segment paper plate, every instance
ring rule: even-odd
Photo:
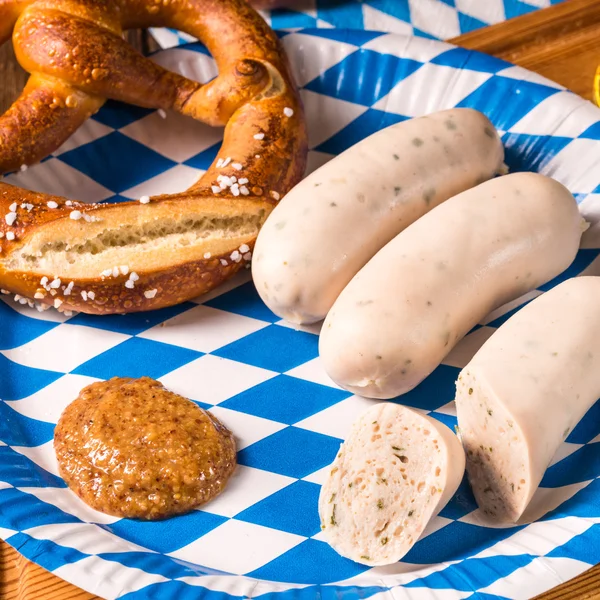
[[[318,487],[353,419],[371,403],[337,388],[322,371],[317,352],[317,327],[295,330],[278,319],[260,302],[247,273],[215,294],[158,312],[125,316],[64,316],[52,310],[40,314],[4,296],[0,306],[0,535],[24,555],[72,583],[106,598],[165,599],[244,597],[284,600],[315,598],[440,598],[531,597],[578,574],[600,560],[600,412],[598,404],[571,434],[547,471],[534,503],[534,524],[505,528],[484,527],[466,482],[401,563],[374,570],[339,557],[323,540],[317,510]],[[439,42],[364,31],[309,30],[282,35],[303,94],[309,121],[311,170],[383,126],[454,105],[474,107],[486,113],[501,132],[510,169],[540,171],[562,181],[577,196],[582,212],[596,224],[600,214],[600,109],[548,81],[505,62]],[[81,503],[58,476],[52,446],[53,428],[63,408],[90,382],[118,376],[149,376],[211,410],[235,432],[239,443],[239,469],[221,497],[188,515],[157,523],[133,522],[99,514]],[[25,172],[6,177],[9,183],[92,201],[117,200],[185,189],[215,158],[222,133],[171,113],[164,119],[156,112],[109,103],[51,158]],[[598,224],[593,225],[574,264],[558,279],[497,312],[470,335],[423,384],[399,400],[454,425],[454,380],[476,347],[519,306],[567,277],[599,272]],[[202,47],[194,45],[158,53],[156,61],[204,82],[215,75],[215,65]]]
[[[379,31],[445,40],[559,3],[565,0],[362,0],[290,0],[279,3],[288,7],[258,11],[274,30],[295,30],[301,28],[347,28]],[[190,36],[171,29],[161,28],[151,30],[153,36],[162,48],[179,46],[196,40]]]

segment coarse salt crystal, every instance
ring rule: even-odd
[[[255,156],[256,159],[260,159],[261,157],[261,155],[257,154]]]
[[[242,254],[247,253],[250,249],[248,245],[246,244],[242,244],[239,248],[239,250]]]
[[[10,241],[13,241],[15,238],[15,234],[12,232],[10,231],[6,233],[6,239]]]
[[[148,204],[150,201],[150,197],[146,195],[140,197],[139,202],[142,204]]]
[[[0,230],[0,238],[1,240],[4,236],[4,232],[1,232]]]
[[[220,261],[221,265],[226,266],[228,265],[227,260],[223,259],[220,259]]]
[[[65,296],[70,295],[72,291],[74,286],[74,282],[72,280],[65,289],[64,292],[64,294]]]
[[[217,161],[216,166],[217,168],[221,168],[224,162],[222,158],[219,158]]]
[[[57,289],[60,287],[61,283],[61,282],[60,278],[55,278],[51,283],[50,281],[49,287],[53,289]]]
[[[22,164],[20,168],[21,173],[22,172],[25,172],[28,168],[29,167],[25,164]]]
[[[241,185],[248,184],[249,180],[246,178],[240,178],[238,181],[239,184]]]
[[[50,293],[52,296],[56,296],[58,292],[57,291],[56,289],[50,289]]]
[[[134,282],[139,280],[139,275],[135,272],[131,272],[129,279]]]
[[[232,157],[228,157],[222,161],[222,167],[224,167],[228,166],[232,159],[230,158]]]
[[[240,163],[232,163],[231,165],[235,170],[240,171],[243,169],[243,165]]]
[[[34,294],[34,298],[37,299],[42,299],[47,295],[42,292],[37,292]]]
[[[166,119],[167,115],[166,111],[163,109],[158,109],[158,114],[162,119]]]
[[[9,211],[14,212],[16,212],[17,208],[17,202],[13,203],[9,206]],[[23,208],[23,205],[22,206]]]
[[[12,226],[16,220],[17,216],[16,212],[9,212],[5,217],[5,221],[8,226]]]
[[[157,289],[152,289],[154,290],[148,290],[144,292],[144,296],[148,299],[151,299],[155,297],[157,293]]]
[[[249,195],[250,192],[246,186],[242,185],[239,189],[240,193],[245,196]]]
[[[251,260],[252,254],[251,252],[248,252],[243,255],[244,260],[248,261]]]
[[[73,202],[69,200],[68,199],[65,203],[65,205],[70,207],[71,206],[73,205]]]
[[[233,184],[230,189],[233,195],[234,196],[236,197],[240,195],[240,192],[238,184]]]
[[[47,204],[48,208],[53,209],[59,208],[58,207],[58,203],[54,201],[48,201]]]
[[[292,117],[294,113],[293,109],[289,108],[290,107],[285,107],[283,111],[284,115],[287,117]]]
[[[112,269],[107,269],[103,271],[102,270],[101,277],[110,277],[112,274]]]
[[[129,289],[133,289],[135,284],[134,281],[130,280],[127,280],[125,283],[125,287]]]
[[[88,298],[88,295],[86,291],[84,290],[82,291],[81,292],[81,296],[84,302],[87,302]]]
[[[91,291],[88,292],[88,297],[90,300],[94,300],[95,298],[95,292]]]
[[[240,261],[242,257],[239,251],[237,250],[236,250],[232,252],[230,256],[231,260],[235,262],[239,262]]]
[[[79,210],[75,210],[70,213],[70,219],[74,220],[78,220],[82,218],[83,215],[82,214]]]
[[[54,301],[54,308],[58,309],[63,303],[63,302],[61,299],[57,298]]]
[[[123,265],[119,267],[119,270],[122,275],[127,275],[129,272],[129,268],[127,265]]]
[[[220,188],[222,189],[226,189],[226,188],[231,186],[233,182],[232,181],[230,177],[222,175],[220,175],[217,179],[218,182],[219,180]]]
[[[111,272],[113,277],[118,277],[120,273],[119,268],[118,266],[114,266]]]
[[[275,191],[271,191],[270,194],[276,201],[280,200],[280,195],[279,193]]]
[[[265,134],[263,133],[258,133],[253,136],[255,140],[263,140],[265,136]]]
[[[204,256],[203,254],[204,259],[209,259],[211,258],[211,254],[210,252],[206,252],[205,254],[204,252]]]
[[[48,284],[48,280],[49,281],[47,276],[43,276],[40,282],[40,283],[42,287],[44,287]]]
[[[211,189],[214,194],[219,194],[222,190],[220,186],[213,185],[212,184]]]

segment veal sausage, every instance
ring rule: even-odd
[[[279,316],[294,323],[310,323],[322,320],[344,287],[367,261],[393,237],[432,208],[456,194],[488,179],[503,170],[504,151],[497,133],[488,119],[482,114],[471,109],[453,109],[403,122],[377,132],[349,149],[310,175],[290,192],[275,209],[262,228],[255,247],[252,272],[257,290],[268,307]]]
[[[328,375],[342,387],[360,395],[377,398],[390,398],[411,390],[436,368],[444,357],[465,334],[493,309],[546,282],[564,270],[575,258],[583,228],[576,201],[566,188],[552,179],[534,173],[517,173],[495,179],[460,194],[434,209],[405,230],[376,254],[343,291],[325,320],[320,340],[320,353]]]
[[[538,486],[546,469],[559,446],[600,396],[600,277],[582,277],[569,280],[537,298],[514,315],[491,336],[460,374],[457,383],[456,405],[461,438],[467,454],[468,475],[478,504],[484,512],[501,522],[514,522],[520,518]]]
[[[417,541],[430,519],[439,513],[456,491],[464,475],[465,457],[460,441],[446,425],[432,418],[405,407],[391,403],[379,403],[370,408],[354,423],[349,437],[342,445],[320,493],[319,510],[323,531],[328,542],[340,555],[370,566],[391,564],[401,559]]]

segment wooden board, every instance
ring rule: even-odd
[[[486,28],[471,32],[449,41],[458,45],[488,53],[538,73],[565,86],[583,97],[591,100],[594,95],[594,77],[600,63],[600,0],[569,0],[564,3]]]
[[[542,74],[588,99],[593,99],[594,77],[600,61],[600,0],[570,0],[561,4],[455,38],[453,43],[494,55]],[[99,597],[80,590],[25,559],[5,543],[0,541],[0,597],[4,600],[95,600]],[[600,564],[580,576],[540,596],[538,600],[600,600]],[[14,61],[10,47],[6,45],[0,52],[0,111],[4,110],[17,96],[27,77]],[[144,35],[134,34],[129,39],[140,49],[150,43]]]

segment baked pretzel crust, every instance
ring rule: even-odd
[[[307,138],[302,105],[279,41],[264,20],[243,0],[0,0],[0,44],[11,36],[18,60],[31,76],[22,94],[0,119],[0,171],[6,172],[37,161],[56,149],[109,98],[145,107],[175,111],[212,125],[225,125],[224,141],[216,160],[196,184],[183,193],[151,197],[148,203],[87,204],[0,184],[0,288],[55,308],[99,314],[121,313],[155,309],[186,301],[216,287],[249,261],[258,230],[279,199],[302,178],[306,166]],[[120,36],[126,28],[168,26],[198,37],[214,56],[220,74],[206,86],[166,70],[136,52]]]

